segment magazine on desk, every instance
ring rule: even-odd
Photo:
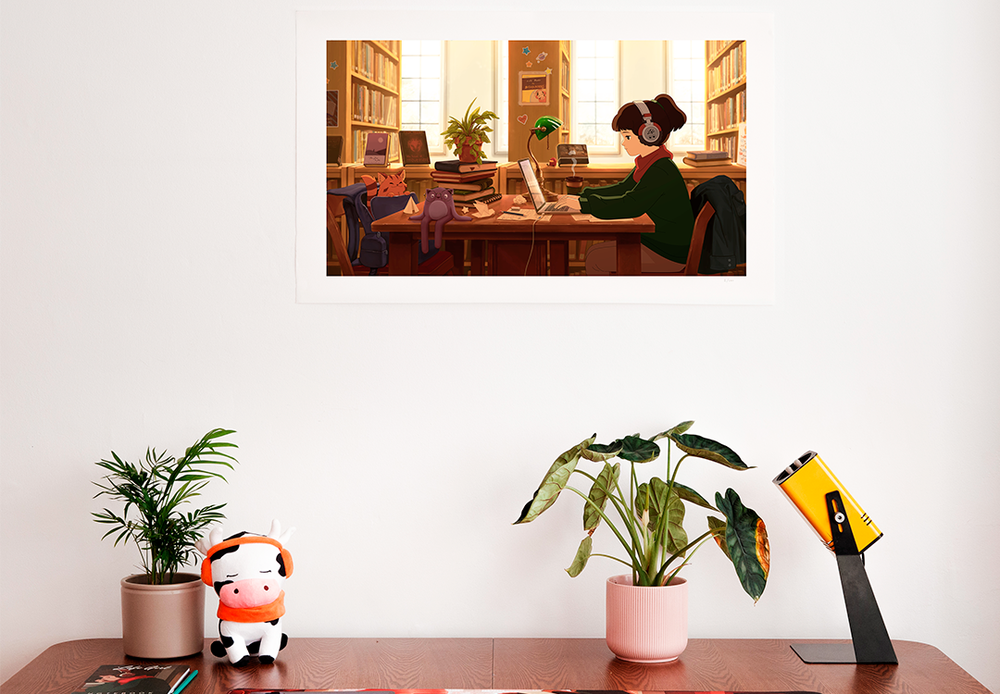
[[[92,694],[118,692],[127,692],[131,694],[179,694],[196,675],[198,670],[191,670],[187,665],[129,664],[109,665],[101,666],[87,678],[86,682],[74,691],[73,694]]]

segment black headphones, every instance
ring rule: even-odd
[[[634,105],[638,108],[644,120],[644,124],[640,126],[640,130],[637,134],[642,142],[647,145],[653,145],[658,141],[661,135],[661,128],[652,119],[651,114],[644,101],[633,101]]]

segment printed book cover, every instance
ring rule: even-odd
[[[180,691],[178,685],[186,684],[190,668],[185,665],[126,664],[112,665],[101,665],[79,689],[75,690],[72,694],[91,694],[111,692],[128,692],[132,694],[173,694]]]

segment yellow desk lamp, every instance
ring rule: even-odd
[[[864,567],[863,552],[881,537],[882,533],[815,452],[809,450],[781,472],[773,481],[816,531],[825,545],[836,554],[852,637],[852,644],[792,644],[792,648],[803,661],[809,663],[859,663],[894,664],[898,662]]]

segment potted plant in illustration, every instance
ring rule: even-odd
[[[107,508],[92,514],[96,522],[112,526],[102,538],[114,536],[116,545],[134,543],[140,551],[143,572],[121,579],[123,641],[126,655],[144,658],[170,658],[187,656],[202,651],[204,638],[204,587],[199,574],[178,571],[196,559],[195,544],[209,524],[225,518],[221,511],[225,504],[211,504],[185,513],[185,505],[198,496],[212,478],[226,479],[220,470],[232,469],[237,460],[226,451],[238,446],[223,439],[234,431],[214,428],[204,435],[178,459],[150,448],[138,464],[127,462],[112,451],[111,459],[95,463],[108,473],[95,484],[101,489],[94,497],[106,496],[125,504],[120,514]]]
[[[573,492],[584,500],[583,525],[585,535],[567,572],[575,578],[584,568],[592,555],[610,558],[629,567],[630,573],[611,577],[607,583],[607,638],[610,649],[620,658],[638,662],[662,662],[676,659],[687,644],[687,581],[678,575],[704,543],[712,540],[728,557],[744,590],[757,602],[765,588],[769,567],[769,547],[765,525],[753,510],[746,507],[734,489],[715,494],[714,505],[693,489],[676,481],[680,466],[691,457],[708,460],[738,471],[750,469],[732,449],[718,442],[687,432],[694,422],[687,421],[648,439],[633,434],[608,444],[595,444],[596,434],[569,449],[555,460],[515,524],[530,523],[555,503],[563,489]],[[593,534],[603,520],[611,529],[624,551],[624,558],[593,552]],[[708,515],[706,528],[694,539],[685,529],[685,503],[708,509],[722,516]],[[666,468],[646,481],[639,481],[637,467],[660,459],[661,448],[657,441],[666,439]],[[604,465],[596,475],[578,468],[581,458]],[[582,476],[590,483],[587,492],[569,485],[573,474]],[[627,482],[620,480],[621,464],[614,457],[630,463]],[[684,455],[671,462],[672,445]]]
[[[441,133],[444,137],[447,145],[454,150],[460,161],[482,163],[485,155],[482,148],[482,144],[491,142],[487,134],[493,129],[487,124],[492,120],[498,119],[498,115],[491,111],[482,111],[477,107],[473,112],[472,107],[475,100],[474,98],[462,119],[450,116],[447,130]]]

